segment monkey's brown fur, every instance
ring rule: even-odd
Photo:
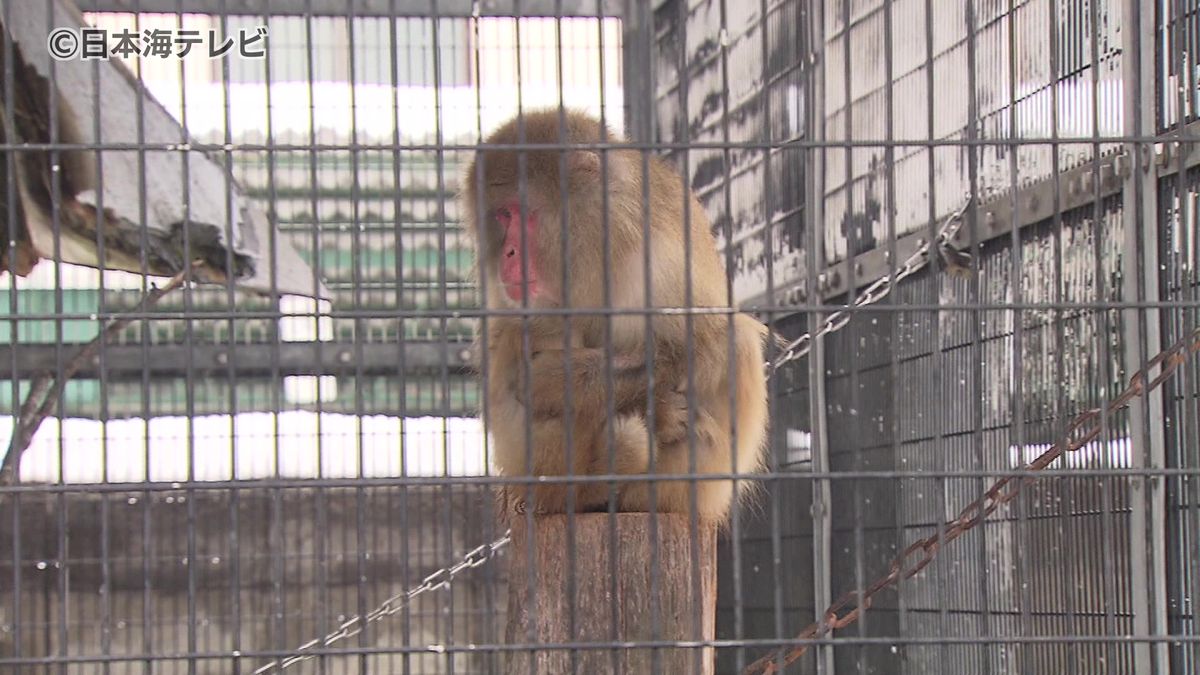
[[[605,324],[610,321],[613,375],[615,473],[646,474],[650,467],[650,436],[647,432],[646,308],[730,307],[726,279],[709,222],[697,200],[685,191],[680,176],[655,156],[648,157],[648,174],[639,151],[624,148],[607,150],[606,169],[600,151],[585,148],[524,150],[523,177],[516,149],[484,147],[464,174],[461,193],[468,230],[476,237],[478,269],[488,308],[514,307],[498,281],[504,230],[496,226],[495,211],[524,191],[522,204],[538,218],[537,232],[525,242],[538,264],[538,277],[548,296],[531,300],[530,307],[613,308],[639,311],[571,315],[572,347],[563,351],[563,315],[541,315],[528,320],[532,351],[530,387],[524,388],[523,319],[516,316],[490,317],[487,328],[487,422],[494,441],[496,467],[507,476],[566,474],[565,424],[572,425],[575,474],[609,474]],[[701,474],[759,471],[766,437],[767,409],[763,350],[767,329],[747,314],[693,314],[690,329],[685,315],[653,313],[655,412],[654,474]],[[521,131],[515,117],[486,139],[485,145],[621,142],[612,132],[603,135],[597,119],[567,111],[561,136],[559,110],[525,112]],[[655,481],[656,504],[650,504],[650,487],[644,480],[616,484],[619,510],[685,512],[691,510],[691,480]],[[735,494],[732,480],[696,481],[698,515],[702,520],[724,522]],[[577,511],[605,507],[611,485],[598,481],[578,484]],[[535,486],[536,509],[561,512],[566,503],[567,483]],[[649,211],[650,303],[646,303],[643,211]],[[561,254],[565,229],[570,283],[563,287]],[[685,202],[690,236],[691,261],[684,260]],[[534,423],[528,429],[533,465],[527,466],[526,405]],[[692,428],[681,430],[689,401],[694,403]],[[604,238],[608,239],[612,270],[605,274]],[[568,387],[573,408],[571,420],[564,419]],[[643,185],[649,181],[649,209],[643,209]],[[684,297],[690,273],[692,300]],[[566,380],[566,358],[571,362],[571,381]],[[690,391],[688,379],[689,357],[693,367]],[[734,331],[732,355],[729,338],[731,324]],[[603,216],[607,190],[607,228]],[[605,303],[606,280],[612,291]],[[567,223],[561,222],[565,198]],[[690,466],[694,445],[695,471]]]

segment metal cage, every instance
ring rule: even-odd
[[[715,642],[716,673],[740,673],[766,652],[808,648],[784,673],[1192,673],[1200,669],[1200,422],[1195,361],[1171,362],[1172,376],[1113,414],[1094,418],[1099,432],[1035,476],[1027,463],[1074,432],[1077,415],[1108,408],[1144,364],[1197,328],[1197,123],[1200,5],[1190,0],[736,1],[730,0],[82,0],[4,1],[1,199],[6,231],[0,292],[0,438],[9,438],[0,493],[0,668],[13,673],[258,673],[260,668],[319,673],[501,673],[505,644],[504,529],[497,524],[471,339],[488,313],[480,304],[456,201],[460,174],[486,131],[522,106],[565,104],[603,114],[642,150],[668,159],[711,216],[735,299],[788,340],[815,337],[770,379],[771,442],[761,497],[737,510],[719,545]],[[155,31],[198,36],[194,54],[53,55],[55,30],[88,27],[150,43]],[[812,639],[796,636],[842,597],[869,589],[916,540],[937,536],[927,567],[882,589],[852,624]],[[1023,488],[976,526],[957,531],[961,510],[1007,475]],[[203,54],[229,36],[253,42],[244,53]],[[90,191],[73,189],[82,165],[97,176]],[[951,242],[940,238],[947,218],[959,219]],[[78,218],[79,204],[113,215]]]

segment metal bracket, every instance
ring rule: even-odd
[[[1010,235],[1013,227],[1013,211],[1017,211],[1017,228],[1024,228],[1054,216],[1054,194],[1057,189],[1062,212],[1091,204],[1097,195],[1101,199],[1121,192],[1123,175],[1127,175],[1129,162],[1124,151],[1115,150],[1093,162],[1089,162],[1033,184],[983,202],[976,207],[979,216],[976,240],[980,243]],[[886,245],[854,256],[855,278],[857,287],[864,287],[892,271],[897,265],[897,261],[891,261]],[[818,277],[818,294],[825,301],[858,289],[848,289],[845,276],[846,262],[842,260],[827,266]],[[925,242],[928,233],[923,229],[897,238],[896,246],[897,254],[902,261]],[[957,247],[965,248],[970,240],[966,227],[958,229],[952,240]]]

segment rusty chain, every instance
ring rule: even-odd
[[[915,541],[894,558],[887,573],[863,589],[846,592],[827,608],[822,619],[811,624],[799,633],[796,639],[803,642],[790,648],[783,647],[757,660],[742,671],[742,675],[768,675],[781,672],[780,664],[785,666],[794,662],[809,649],[811,641],[853,624],[871,604],[874,596],[902,580],[912,578],[930,564],[942,545],[950,543],[981,523],[999,507],[1013,500],[1024,486],[1035,481],[1035,476],[1014,476],[999,478],[977,499],[962,509],[956,518],[946,523],[940,533]],[[1131,377],[1129,385],[1105,407],[1088,410],[1075,417],[1060,440],[1036,458],[1021,467],[1022,472],[1042,470],[1065,454],[1077,451],[1100,436],[1106,420],[1133,400],[1156,389],[1174,374],[1189,356],[1200,350],[1200,327],[1158,354]],[[1150,373],[1159,366],[1163,369],[1150,380]]]
[[[273,661],[253,671],[253,675],[258,675],[287,668],[297,663],[317,657],[311,650],[318,648],[325,648],[341,640],[357,635],[366,625],[398,613],[420,595],[447,586],[460,572],[478,567],[488,562],[502,549],[511,542],[511,531],[507,531],[495,541],[474,548],[453,565],[441,568],[425,577],[420,584],[405,591],[391,596],[364,615],[356,615],[342,622],[337,629],[322,638],[314,639],[298,647],[293,655]]]

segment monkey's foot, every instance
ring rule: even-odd
[[[527,498],[524,491],[531,488],[513,487],[508,509],[511,514],[524,515],[531,511],[535,515],[544,515],[565,513],[569,511],[580,513],[606,510],[608,506],[608,487],[603,485],[589,485],[575,486],[560,484],[556,485],[538,485],[531,487],[532,495]]]
[[[654,414],[655,430],[655,440],[659,446],[672,445],[686,439],[688,431],[689,414],[687,397],[682,393],[674,391],[658,392]]]

